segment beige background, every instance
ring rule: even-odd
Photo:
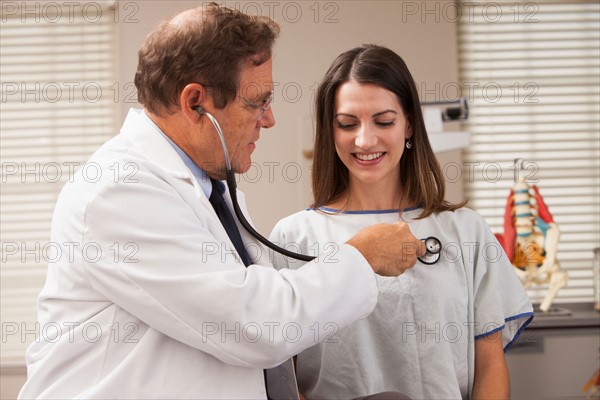
[[[311,148],[312,138],[311,119],[313,95],[317,83],[335,57],[341,52],[364,43],[374,43],[390,47],[404,58],[427,101],[442,100],[453,92],[444,93],[440,88],[458,82],[456,22],[447,17],[452,15],[452,1],[427,2],[430,13],[423,13],[424,2],[405,1],[275,1],[241,2],[224,2],[249,13],[271,16],[281,25],[282,33],[274,54],[275,101],[273,108],[277,122],[274,128],[263,131],[253,158],[255,165],[246,176],[240,177],[240,188],[246,192],[248,207],[259,230],[266,236],[280,218],[307,207],[310,201],[310,163],[302,157],[302,150]],[[121,17],[118,24],[119,50],[115,57],[121,88],[132,82],[137,60],[137,50],[147,33],[161,20],[178,11],[202,3],[178,1],[123,1],[119,3]],[[14,399],[25,377],[23,364],[3,364],[0,385],[0,399]],[[450,185],[449,200],[462,200],[462,186],[459,182]],[[460,162],[460,152],[440,153],[440,162]],[[137,104],[121,103],[121,121],[130,107]],[[124,92],[121,98],[132,93]]]

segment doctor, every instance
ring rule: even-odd
[[[46,282],[38,300],[39,337],[27,350],[28,379],[19,398],[267,398],[267,387],[292,379],[293,374],[276,379],[264,372],[371,312],[378,300],[375,274],[395,276],[410,268],[424,252],[423,246],[402,223],[372,226],[354,236],[328,260],[315,260],[299,270],[277,271],[270,266],[268,250],[238,227],[244,248],[236,248],[209,199],[218,189],[227,200],[230,196],[217,180],[226,177],[220,140],[207,116],[197,111],[198,106],[214,115],[222,126],[234,171],[241,173],[248,170],[261,128],[271,128],[275,122],[270,103],[273,87],[271,49],[280,28],[268,18],[253,17],[213,4],[183,12],[152,31],[141,48],[135,82],[143,109],[130,111],[119,134],[99,149],[87,163],[102,174],[100,180],[90,178],[83,167],[60,193],[53,219],[50,239],[63,250],[49,265]]]

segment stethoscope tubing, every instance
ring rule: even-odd
[[[293,252],[276,245],[263,236],[253,228],[244,215],[241,210],[237,198],[237,185],[234,171],[231,169],[230,160],[224,136],[219,123],[214,116],[210,113],[198,106],[194,109],[201,115],[206,115],[209,119],[214,127],[219,137],[222,147],[226,164],[226,180],[235,214],[239,221],[246,231],[260,242],[269,248],[285,256],[307,262],[315,259],[316,257]]]
[[[221,142],[226,164],[226,180],[235,214],[239,221],[246,231],[260,242],[269,248],[287,257],[308,262],[314,260],[316,257],[290,251],[279,246],[273,243],[256,231],[247,220],[240,208],[237,198],[237,185],[234,172],[231,168],[229,156],[223,133],[219,124],[215,117],[210,113],[198,106],[194,109],[201,115],[205,115],[209,118],[217,133]],[[438,250],[432,253],[428,248],[426,254],[438,254],[441,250],[441,242],[436,238],[431,236],[423,240],[426,244],[428,240],[435,240]],[[438,257],[432,262],[425,261],[421,256],[417,259],[423,264],[430,265],[437,263],[440,257]]]
[[[227,178],[227,186],[228,186],[232,202],[235,213],[239,221],[246,230],[254,237],[269,248],[285,256],[307,262],[315,259],[316,257],[293,252],[276,245],[268,240],[255,230],[247,220],[241,210],[237,198],[235,175],[232,170],[228,169],[226,172]]]

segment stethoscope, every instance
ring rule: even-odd
[[[440,240],[435,237],[431,236],[424,239],[420,239],[424,242],[426,249],[426,253],[422,256],[417,259],[422,263],[428,265],[432,265],[438,262],[440,258],[441,254],[442,246]]]
[[[200,106],[195,106],[194,109],[198,114],[207,116],[213,125],[219,137],[222,147],[224,155],[226,167],[226,181],[231,198],[234,211],[241,225],[245,228],[247,232],[267,247],[285,256],[303,261],[313,261],[316,257],[293,252],[276,245],[268,240],[255,230],[247,220],[241,210],[237,198],[237,187],[235,175],[231,168],[229,156],[223,133],[219,124],[215,117]],[[426,253],[417,259],[424,264],[429,265],[437,263],[440,258],[440,254],[442,247],[441,243],[436,237],[429,237],[422,240],[426,247]]]

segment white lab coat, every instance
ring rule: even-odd
[[[51,237],[53,252],[44,288],[39,297],[39,336],[27,351],[28,378],[19,398],[266,398],[262,369],[275,366],[352,322],[369,314],[377,303],[377,286],[374,274],[364,258],[354,247],[343,245],[336,254],[297,270],[276,271],[271,265],[268,252],[240,227],[241,235],[256,264],[244,267],[206,197],[185,164],[160,132],[137,110],[131,110],[119,134],[98,150],[61,193],[54,214]],[[238,195],[245,213],[242,193]]]

